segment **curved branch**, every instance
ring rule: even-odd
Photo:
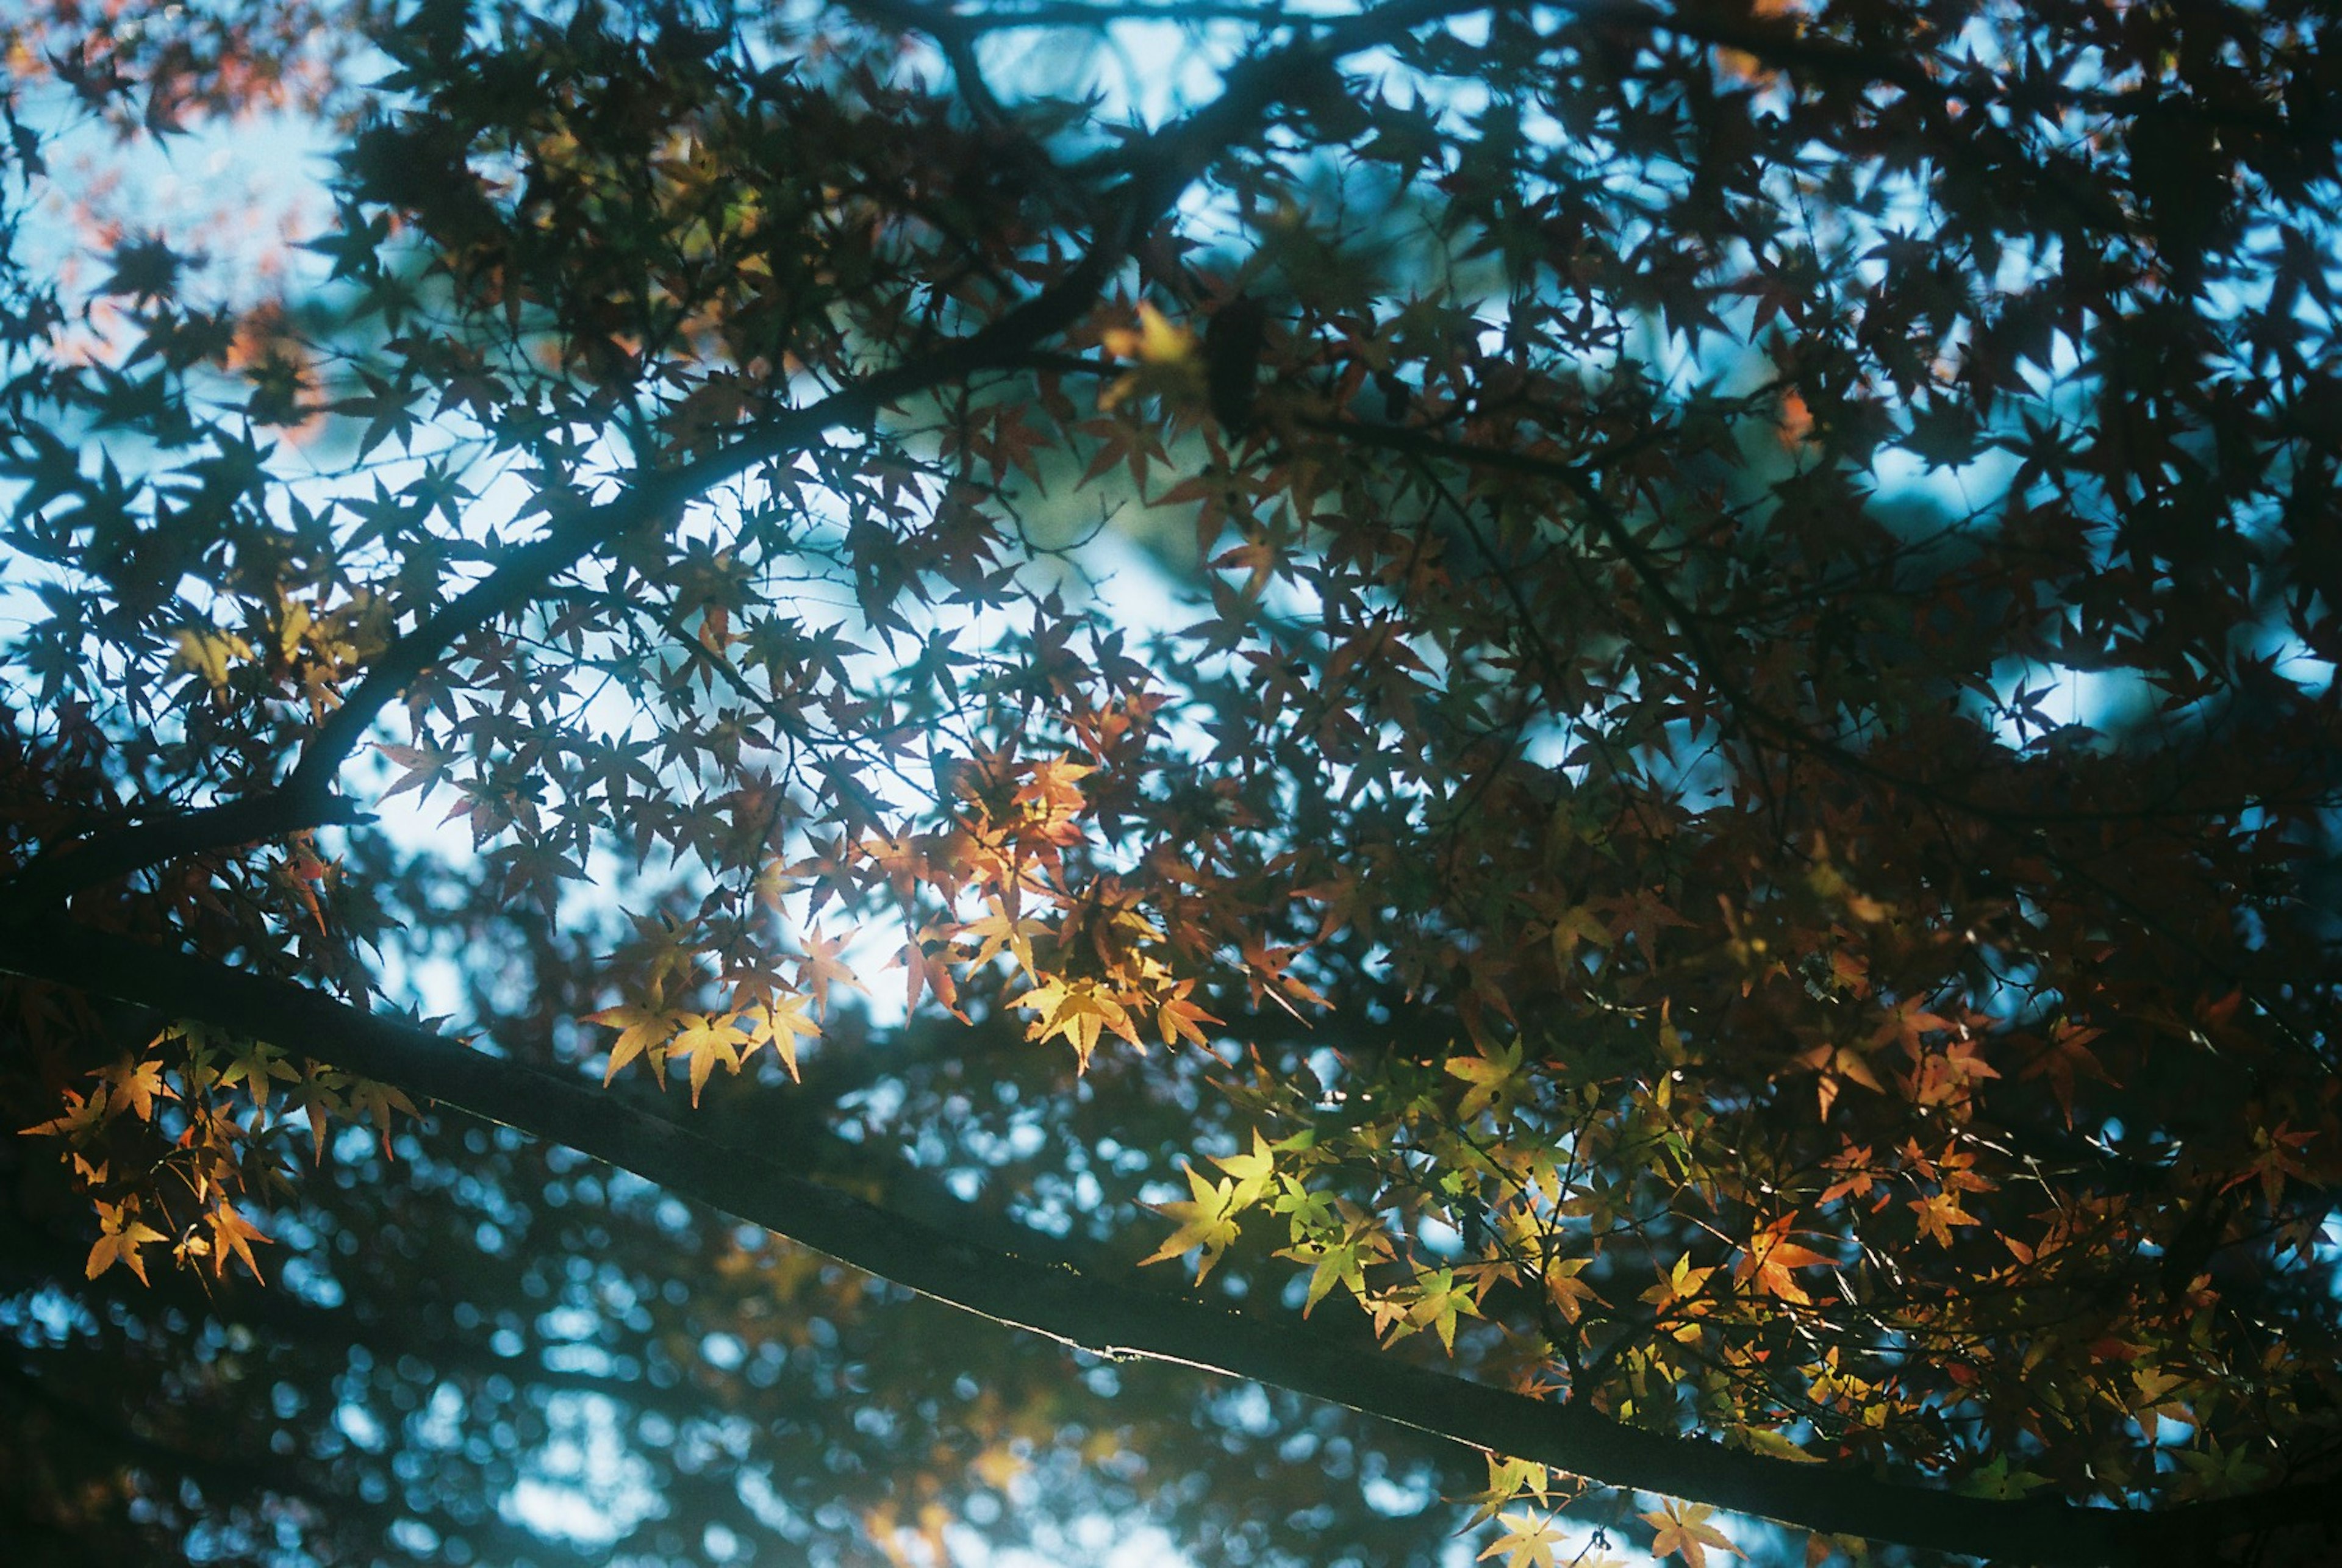
[[[0,969],[282,1044],[320,1062],[571,1147],[936,1300],[1107,1358],[1162,1361],[1276,1385],[1493,1453],[1532,1460],[1602,1483],[1702,1502],[1823,1533],[1862,1536],[1958,1553],[2054,1565],[2205,1560],[2229,1536],[2287,1523],[2342,1518],[2342,1498],[2316,1484],[2154,1513],[2037,1500],[1991,1500],[1887,1482],[1849,1465],[1790,1462],[1628,1426],[1584,1407],[1548,1403],[1392,1359],[1356,1341],[982,1246],[957,1229],[926,1224],[805,1179],[762,1150],[725,1145],[685,1123],[650,1113],[583,1083],[471,1049],[401,1019],[363,1012],[320,993],[97,930],[55,927],[0,941]]]
[[[1317,34],[1231,68],[1219,98],[1118,151],[1112,163],[1124,180],[1090,249],[1065,277],[982,328],[864,379],[805,408],[790,410],[756,425],[728,445],[671,470],[640,474],[614,499],[557,519],[539,538],[505,552],[495,570],[392,644],[307,742],[282,783],[251,796],[165,815],[102,837],[43,852],[9,882],[5,922],[22,926],[80,891],[169,860],[358,818],[358,808],[334,794],[335,777],[381,712],[458,644],[543,593],[551,580],[603,545],[766,462],[801,452],[831,429],[865,424],[898,402],[987,370],[1017,366],[1041,343],[1078,322],[1125,258],[1222,153],[1254,132],[1266,114],[1336,60],[1446,16],[1490,8],[1491,0],[1403,0],[1326,26]]]

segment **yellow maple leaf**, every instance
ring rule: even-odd
[[[255,1240],[265,1243],[270,1240],[223,1199],[205,1219],[212,1233],[212,1243],[208,1250],[215,1278],[222,1277],[230,1257],[239,1257],[256,1281],[263,1277],[248,1244]]]
[[[1499,1521],[1503,1533],[1479,1553],[1476,1561],[1505,1553],[1504,1568],[1556,1568],[1556,1552],[1564,1538],[1557,1522],[1551,1515],[1541,1515],[1526,1510],[1506,1513]]]
[[[21,1135],[47,1135],[63,1136],[78,1143],[105,1124],[111,1115],[108,1089],[102,1084],[86,1097],[70,1088],[61,1092],[65,1109],[61,1114],[48,1121],[19,1129]]]
[[[1171,322],[1150,304],[1143,302],[1137,306],[1138,329],[1111,328],[1101,335],[1102,345],[1117,357],[1139,361],[1137,369],[1116,379],[1100,394],[1100,407],[1109,411],[1134,395],[1154,391],[1193,394],[1203,390],[1202,363],[1195,334]]]
[[[162,1079],[162,1063],[152,1059],[139,1060],[126,1056],[110,1067],[93,1074],[103,1079],[110,1088],[113,1106],[117,1111],[127,1110],[142,1121],[152,1121],[154,1100],[175,1098],[175,1094]]]
[[[1662,1310],[1662,1325],[1667,1317],[1680,1320],[1665,1329],[1677,1343],[1688,1343],[1698,1338],[1702,1329],[1696,1320],[1708,1314],[1715,1303],[1700,1295],[1715,1268],[1692,1268],[1688,1253],[1677,1259],[1671,1272],[1662,1275],[1658,1283],[1643,1293],[1639,1299]]]
[[[260,1041],[245,1041],[215,1081],[223,1089],[242,1082],[256,1105],[264,1111],[269,1106],[275,1082],[298,1082],[300,1072],[285,1060],[283,1050]]]
[[[1176,1230],[1152,1253],[1141,1260],[1141,1266],[1180,1257],[1191,1250],[1202,1248],[1196,1279],[1198,1284],[1239,1233],[1234,1215],[1236,1204],[1236,1183],[1226,1177],[1215,1184],[1192,1166],[1186,1172],[1193,1195],[1192,1200],[1155,1205],[1156,1212],[1178,1222]]]
[[[962,927],[960,939],[979,938],[975,954],[966,961],[971,969],[980,968],[1004,951],[1011,956],[1021,972],[1029,978],[1038,978],[1031,938],[1051,934],[1051,927],[1045,922],[1016,917],[1009,913],[1000,899],[989,900],[990,915]]]
[[[1194,981],[1183,981],[1156,1003],[1156,1021],[1164,1044],[1173,1047],[1183,1038],[1199,1046],[1208,1045],[1207,1039],[1197,1025],[1201,1024],[1219,1024],[1224,1021],[1186,999],[1194,988]]]
[[[1644,1513],[1639,1516],[1654,1526],[1656,1532],[1650,1551],[1655,1558],[1662,1560],[1672,1554],[1681,1553],[1688,1568],[1706,1568],[1707,1548],[1713,1547],[1736,1556],[1745,1555],[1726,1535],[1706,1522],[1714,1511],[1706,1506],[1668,1502],[1661,1510]]]
[[[746,1023],[746,1046],[741,1054],[744,1060],[757,1045],[770,1042],[793,1081],[801,1081],[797,1053],[797,1036],[817,1037],[820,1026],[806,1014],[809,999],[802,994],[767,1000],[741,1013]]]
[[[1753,1279],[1758,1290],[1797,1305],[1810,1304],[1811,1298],[1795,1281],[1791,1270],[1827,1264],[1835,1260],[1787,1239],[1795,1220],[1795,1213],[1778,1217],[1752,1236],[1734,1272],[1735,1283],[1746,1284]]]
[[[853,969],[839,955],[847,942],[845,936],[808,936],[806,943],[806,952],[797,960],[799,985],[812,998],[817,1016],[826,1019],[829,992],[832,984],[842,984],[856,993],[868,994],[856,978]]]
[[[94,1281],[118,1262],[127,1265],[143,1284],[150,1283],[138,1250],[141,1245],[165,1240],[162,1233],[130,1216],[127,1210],[101,1203],[97,1206],[103,1233],[89,1253],[85,1277]]]
[[[1346,1286],[1364,1302],[1367,1294],[1364,1271],[1369,1263],[1390,1261],[1394,1252],[1387,1238],[1376,1229],[1370,1219],[1353,1222],[1338,1239],[1300,1241],[1275,1255],[1314,1265],[1303,1306],[1306,1318],[1337,1283]]]
[[[1259,1130],[1254,1129],[1251,1152],[1227,1156],[1214,1156],[1212,1161],[1237,1183],[1236,1208],[1247,1207],[1266,1193],[1274,1175],[1275,1154]]]
[[[177,650],[169,664],[173,671],[196,674],[215,693],[226,685],[231,660],[250,659],[253,648],[240,636],[213,629],[189,628],[175,633]]]
[[[1484,1490],[1463,1500],[1476,1504],[1466,1528],[1480,1524],[1495,1517],[1506,1504],[1525,1497],[1533,1497],[1538,1504],[1546,1503],[1551,1489],[1550,1475],[1546,1466],[1534,1462],[1488,1453],[1484,1455],[1487,1472],[1487,1485]]]
[[[1592,1286],[1577,1277],[1592,1262],[1592,1258],[1576,1258],[1559,1262],[1546,1270],[1545,1282],[1549,1294],[1566,1321],[1574,1323],[1578,1321],[1585,1302],[1599,1303],[1601,1298]]]
[[[1445,1072],[1470,1085],[1458,1109],[1459,1117],[1468,1120],[1486,1109],[1506,1110],[1516,1090],[1522,1060],[1522,1044],[1517,1040],[1492,1051],[1484,1046],[1477,1056],[1449,1059],[1445,1064]]]
[[[1028,1031],[1028,1038],[1040,1044],[1062,1034],[1076,1050],[1078,1070],[1084,1071],[1103,1034],[1108,1030],[1134,1044],[1141,1044],[1126,1009],[1094,979],[1070,981],[1053,980],[1018,998],[1017,1005],[1040,1011],[1042,1016]]]
[[[1150,303],[1142,302],[1137,305],[1138,329],[1113,328],[1103,333],[1100,340],[1108,352],[1123,358],[1135,358],[1148,365],[1166,365],[1180,363],[1196,353],[1196,336],[1183,326],[1172,323]]]
[[[704,1086],[718,1064],[736,1075],[741,1064],[740,1044],[746,1037],[735,1025],[731,1014],[709,1016],[691,1012],[681,1015],[682,1024],[666,1047],[670,1056],[680,1056],[687,1062],[693,1105],[697,1106]]]
[[[1947,1249],[1955,1243],[1950,1226],[1973,1226],[1982,1223],[1960,1207],[1958,1193],[1949,1189],[1908,1201],[1907,1205],[1916,1213],[1920,1232]]]
[[[684,1014],[654,1006],[625,1004],[586,1015],[582,1021],[620,1030],[620,1034],[612,1045],[605,1077],[606,1085],[614,1080],[616,1073],[636,1057],[646,1053],[655,1074],[664,1078],[666,1041],[683,1024]]]

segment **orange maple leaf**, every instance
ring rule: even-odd
[[[1796,1218],[1794,1212],[1774,1221],[1754,1234],[1734,1271],[1735,1283],[1745,1285],[1753,1280],[1757,1290],[1795,1304],[1811,1304],[1811,1297],[1795,1282],[1792,1270],[1832,1263],[1833,1259],[1787,1239]]]

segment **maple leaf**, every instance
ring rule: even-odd
[[[1827,1044],[1807,1050],[1797,1058],[1800,1064],[1815,1069],[1818,1075],[1817,1088],[1818,1117],[1827,1120],[1845,1082],[1852,1082],[1875,1093],[1884,1093],[1884,1087],[1860,1052],[1845,1046]]]
[[[1875,1045],[1896,1041],[1916,1058],[1920,1054],[1925,1037],[1930,1034],[1953,1032],[1957,1026],[1953,1021],[1929,1011],[1924,1003],[1917,999],[1907,998],[1895,1004],[1887,1017],[1873,1030],[1868,1042]]]
[[[1681,1553],[1689,1568],[1706,1568],[1707,1548],[1714,1547],[1736,1557],[1745,1555],[1725,1534],[1706,1522],[1714,1511],[1706,1506],[1668,1502],[1661,1510],[1643,1513],[1640,1517],[1654,1526],[1655,1534],[1650,1550],[1655,1558],[1663,1560],[1672,1554]]]
[[[1982,1223],[1960,1208],[1957,1192],[1947,1189],[1927,1196],[1907,1201],[1907,1206],[1916,1213],[1920,1232],[1948,1250],[1953,1244],[1952,1225],[1976,1225]]]
[[[1062,1034],[1075,1049],[1078,1071],[1085,1071],[1103,1033],[1110,1031],[1135,1044],[1140,1044],[1126,1010],[1094,979],[1086,978],[1070,982],[1054,980],[1024,994],[1015,1004],[1038,1011],[1042,1015],[1028,1031],[1028,1038],[1041,1044]]]
[[[420,1114],[406,1094],[395,1086],[369,1079],[351,1079],[346,1094],[350,1114],[371,1122],[378,1134],[385,1155],[391,1154],[391,1120],[394,1114],[415,1117]]]
[[[249,1247],[252,1242],[268,1243],[269,1239],[223,1198],[204,1219],[212,1235],[207,1250],[212,1261],[215,1278],[222,1277],[230,1258],[239,1258],[256,1281],[264,1277]]]
[[[806,952],[797,959],[799,988],[812,997],[817,1017],[826,1020],[831,985],[841,984],[866,995],[851,967],[838,956],[848,940],[845,937],[811,937],[805,943]]]
[[[163,1064],[152,1059],[137,1059],[125,1056],[114,1065],[98,1073],[109,1090],[111,1103],[117,1111],[127,1110],[142,1121],[152,1121],[155,1100],[176,1097],[163,1079]]]
[[[110,1119],[108,1089],[101,1084],[86,1096],[71,1089],[63,1090],[62,1097],[65,1109],[57,1116],[43,1123],[20,1129],[21,1134],[62,1136],[78,1144]]]
[[[766,1000],[743,1011],[741,1015],[747,1020],[746,1038],[749,1048],[742,1053],[743,1059],[759,1044],[770,1042],[793,1081],[801,1081],[797,1052],[798,1036],[818,1037],[820,1026],[805,1014],[808,998],[799,994]]]
[[[1715,1270],[1710,1267],[1695,1267],[1691,1265],[1689,1254],[1686,1253],[1677,1259],[1670,1273],[1662,1275],[1659,1283],[1644,1292],[1640,1299],[1654,1305],[1666,1307],[1697,1296]]]
[[[1142,1266],[1181,1257],[1191,1250],[1202,1248],[1195,1282],[1199,1284],[1239,1232],[1234,1214],[1236,1205],[1236,1183],[1226,1177],[1215,1184],[1191,1165],[1186,1173],[1193,1194],[1191,1200],[1152,1205],[1156,1212],[1177,1221],[1177,1229],[1154,1252],[1140,1261]]]
[[[275,1082],[295,1083],[300,1076],[299,1070],[285,1058],[285,1053],[277,1047],[255,1040],[242,1043],[215,1081],[223,1089],[242,1083],[256,1105],[265,1111],[268,1106]]]
[[[1611,944],[1611,931],[1591,906],[1581,904],[1566,910],[1554,920],[1549,934],[1556,969],[1565,976],[1576,970],[1577,949],[1582,941],[1600,949]]]
[[[1258,534],[1215,556],[1209,564],[1214,570],[1245,570],[1247,577],[1243,594],[1246,604],[1256,602],[1268,583],[1277,575],[1286,557],[1284,544],[1270,534]]]
[[[1601,1299],[1596,1290],[1577,1276],[1594,1261],[1590,1256],[1559,1261],[1545,1270],[1546,1288],[1566,1322],[1576,1323],[1586,1302],[1600,1303]]]
[[[950,969],[948,945],[935,926],[923,926],[909,934],[909,938],[896,953],[890,966],[901,966],[906,974],[906,1010],[916,1009],[922,993],[930,994],[940,1007],[954,1017],[966,1018],[957,1004],[957,988]]]
[[[1027,978],[1037,978],[1032,938],[1051,935],[1052,928],[1045,922],[1014,916],[999,898],[988,900],[991,915],[964,926],[960,934],[962,940],[971,937],[981,938],[973,955],[966,961],[971,969],[981,968],[993,958],[1006,951]]]
[[[2267,1203],[2274,1208],[2281,1198],[2287,1180],[2309,1181],[2311,1172],[2299,1156],[2317,1134],[2314,1130],[2295,1129],[2287,1119],[2273,1127],[2255,1127],[2253,1134],[2255,1153],[2247,1169],[2222,1184],[2224,1193],[2257,1176]]]
[[[626,1064],[646,1054],[656,1076],[665,1077],[666,1043],[685,1023],[687,1014],[654,1005],[624,1004],[585,1015],[584,1022],[620,1030],[619,1037],[612,1044],[605,1075],[606,1087]]]
[[[1794,1213],[1781,1216],[1753,1235],[1732,1273],[1736,1284],[1746,1285],[1753,1280],[1758,1291],[1795,1304],[1811,1305],[1811,1297],[1793,1280],[1792,1270],[1831,1263],[1834,1260],[1787,1239],[1796,1218]]]
[[[2213,1497],[2251,1493],[2268,1478],[2268,1468],[2254,1460],[2247,1448],[2241,1445],[2225,1450],[2216,1439],[2207,1439],[2202,1448],[2179,1451],[2177,1456],[2189,1474],[2192,1493]],[[2037,1483],[2042,1478],[2027,1477]]]
[[[321,1165],[330,1119],[346,1113],[347,1107],[342,1093],[349,1082],[345,1074],[306,1063],[300,1081],[287,1092],[293,1107],[305,1116],[313,1143],[313,1161]]]
[[[1488,1481],[1483,1491],[1464,1500],[1475,1503],[1475,1511],[1466,1522],[1466,1529],[1493,1519],[1506,1503],[1529,1495],[1541,1504],[1546,1502],[1550,1489],[1550,1473],[1547,1467],[1536,1462],[1488,1453],[1484,1455]]]
[[[1431,1327],[1437,1334],[1444,1347],[1452,1354],[1459,1315],[1481,1316],[1474,1298],[1475,1289],[1469,1283],[1458,1283],[1454,1270],[1443,1269],[1422,1275],[1414,1290],[1417,1297],[1407,1312],[1407,1323],[1414,1328]]]
[[[1025,814],[1024,830],[1050,843],[1065,844],[1079,842],[1079,833],[1066,831],[1086,808],[1086,800],[1077,783],[1096,771],[1095,767],[1061,758],[1029,764],[1029,778],[1014,794],[1011,804],[1022,807]]]
[[[102,1203],[97,1204],[102,1233],[88,1255],[85,1277],[94,1281],[119,1262],[127,1265],[143,1284],[150,1283],[139,1250],[142,1245],[165,1240],[163,1233],[131,1216],[127,1209]]]
[[[1176,1045],[1182,1038],[1196,1045],[1207,1047],[1209,1043],[1198,1025],[1203,1024],[1220,1024],[1223,1020],[1186,999],[1193,989],[1193,981],[1182,981],[1171,994],[1156,1003],[1157,1025],[1166,1046]]]
[[[692,1104],[696,1108],[705,1085],[718,1064],[736,1074],[741,1064],[740,1044],[747,1036],[735,1025],[733,1014],[711,1015],[686,1012],[680,1015],[680,1025],[666,1047],[668,1058],[681,1057],[687,1063]]]
[[[1873,1153],[1868,1145],[1854,1145],[1849,1139],[1840,1153],[1825,1163],[1828,1168],[1842,1173],[1824,1189],[1818,1201],[1826,1204],[1842,1196],[1860,1198],[1867,1195],[1880,1179],[1880,1173],[1872,1167]]]
[[[1782,1433],[1766,1427],[1745,1427],[1737,1433],[1751,1450],[1771,1457],[1798,1463],[1824,1463],[1820,1456],[1808,1453]]]
[[[2059,1019],[2044,1051],[2026,1064],[2019,1074],[2024,1080],[2047,1075],[2068,1128],[2074,1124],[2073,1096],[2077,1077],[2085,1076],[2113,1086],[2119,1087],[2089,1046],[2104,1031],[2081,1025],[2069,1019]]]
[[[1236,1181],[1236,1207],[1247,1207],[1265,1195],[1275,1174],[1275,1154],[1261,1133],[1256,1127],[1252,1133],[1252,1146],[1250,1152],[1226,1156],[1213,1156],[1213,1161]]]
[[[1331,1193],[1304,1186],[1301,1182],[1289,1175],[1279,1177],[1280,1193],[1270,1204],[1273,1212],[1289,1216],[1291,1232],[1296,1243],[1332,1233],[1337,1226],[1358,1219],[1358,1212]]]
[[[1523,1047],[1518,1038],[1509,1044],[1493,1051],[1484,1045],[1477,1056],[1449,1058],[1445,1064],[1446,1074],[1470,1085],[1456,1114],[1466,1121],[1486,1110],[1506,1111],[1518,1089]]]
[[[1556,1568],[1556,1553],[1564,1542],[1564,1533],[1555,1518],[1524,1510],[1506,1513],[1499,1519],[1502,1533],[1478,1553],[1476,1562],[1503,1553],[1505,1568]]]
[[[1298,946],[1270,946],[1249,934],[1241,945],[1240,954],[1251,995],[1256,1003],[1265,995],[1289,1012],[1296,1012],[1289,998],[1320,1007],[1331,1006],[1324,995],[1288,971],[1294,961],[1307,951]]]
[[[1387,1344],[1414,1333],[1414,1327],[1407,1321],[1408,1313],[1415,1303],[1414,1293],[1405,1287],[1363,1296],[1360,1301],[1369,1314],[1374,1333],[1379,1342]]]
[[[177,649],[171,664],[173,671],[192,673],[199,676],[217,694],[226,686],[232,661],[251,659],[253,649],[242,637],[206,627],[188,627],[175,634]]]
[[[1366,1294],[1364,1268],[1372,1263],[1389,1260],[1394,1253],[1389,1239],[1370,1221],[1352,1222],[1337,1239],[1303,1241],[1275,1254],[1313,1265],[1305,1297],[1305,1318],[1337,1283],[1363,1300]]]
[[[1101,334],[1101,345],[1116,357],[1139,360],[1139,369],[1116,379],[1100,393],[1099,407],[1109,411],[1134,395],[1151,391],[1201,389],[1203,382],[1196,339],[1189,330],[1168,320],[1150,303],[1142,301],[1137,306],[1138,328],[1110,328]]]
[[[2047,1483],[2047,1477],[2016,1467],[2007,1454],[1999,1453],[1988,1463],[1964,1478],[1958,1491],[1967,1494],[2007,1500],[2022,1498],[2034,1490]]]

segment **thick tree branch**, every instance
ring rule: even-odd
[[[7,922],[35,921],[76,892],[170,860],[356,819],[356,807],[334,794],[336,777],[380,713],[461,642],[544,593],[553,579],[599,548],[757,466],[804,450],[830,430],[867,424],[891,404],[989,370],[1016,366],[1036,346],[1080,320],[1130,252],[1221,154],[1254,133],[1267,112],[1339,59],[1446,16],[1487,9],[1490,0],[1398,0],[1236,65],[1215,101],[1118,151],[1110,166],[1124,176],[1088,251],[1065,277],[979,330],[875,374],[810,405],[765,420],[726,446],[674,469],[638,474],[616,498],[560,518],[536,539],[505,552],[495,569],[393,643],[308,739],[290,773],[276,786],[246,797],[164,815],[108,835],[43,852],[10,882]]]
[[[734,1147],[585,1084],[473,1050],[398,1019],[364,1013],[322,994],[99,931],[56,926],[0,941],[0,969],[273,1042],[338,1068],[575,1148],[929,1297],[1102,1356],[1167,1362],[1273,1384],[1486,1451],[1537,1461],[1606,1483],[1691,1499],[1803,1527],[2012,1562],[2097,1564],[2208,1560],[2221,1542],[2237,1533],[2342,1514],[2342,1499],[2316,1485],[2151,1513],[2036,1500],[1993,1501],[1886,1482],[1847,1466],[1792,1463],[1624,1425],[1585,1408],[1544,1403],[1390,1359],[1353,1341],[978,1246],[956,1231],[923,1224],[803,1178],[759,1150]]]

